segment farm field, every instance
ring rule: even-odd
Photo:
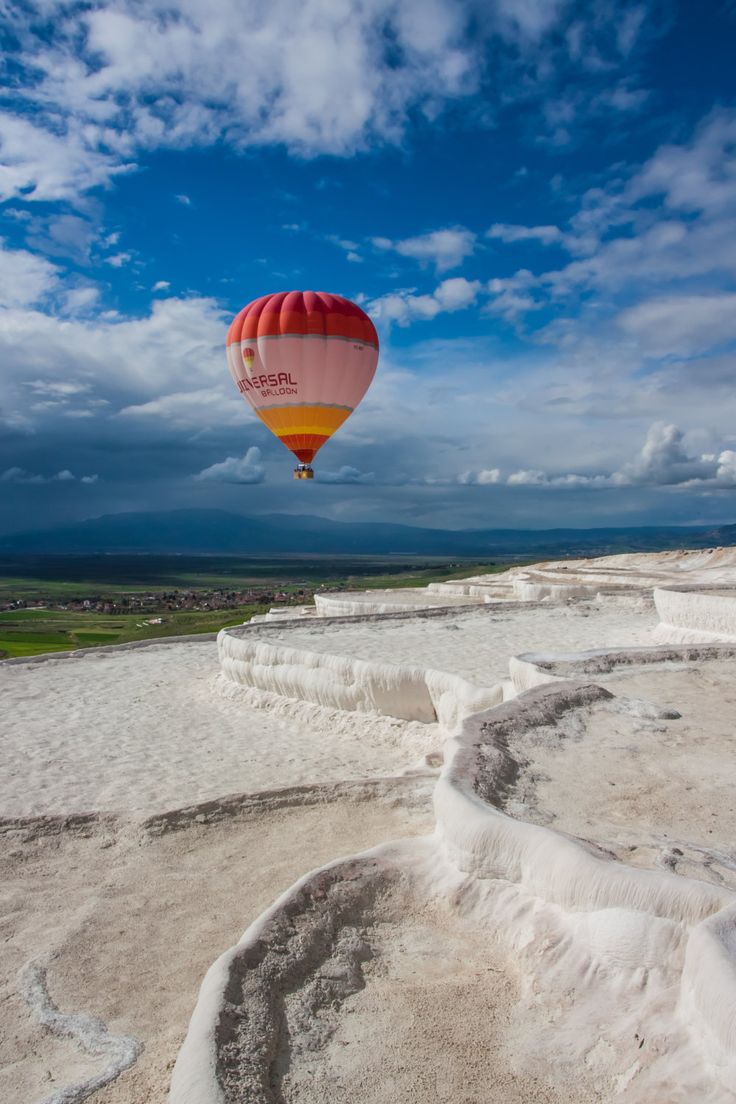
[[[78,648],[116,644],[152,638],[214,632],[225,626],[241,624],[255,614],[263,612],[269,607],[262,605],[251,605],[235,609],[202,611],[190,610],[114,615],[107,615],[95,612],[64,611],[52,609],[24,609],[0,612],[0,658],[31,656],[49,652],[74,650]],[[161,618],[161,624],[150,623]]]
[[[34,556],[21,558],[0,557],[0,601],[34,603],[34,607],[0,611],[0,660],[140,640],[209,632],[242,623],[271,607],[278,599],[252,602],[215,609],[167,609],[161,595],[183,592],[196,595],[196,603],[204,605],[209,597],[252,589],[284,595],[286,601],[309,602],[315,590],[424,586],[433,581],[504,570],[511,565],[411,558],[337,557],[242,559],[236,557],[134,556]],[[104,613],[97,610],[62,609],[57,607],[82,601],[120,603],[145,596],[145,608]]]
[[[304,587],[352,587],[423,586],[434,581],[473,574],[500,571],[520,562],[521,558],[493,563],[443,558],[326,556],[269,558],[157,555],[111,555],[17,556],[0,555],[0,599],[50,600],[59,601],[81,597],[103,597],[175,589],[200,590],[229,590],[251,586],[271,587],[289,592]]]

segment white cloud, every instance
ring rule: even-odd
[[[107,264],[116,268],[120,268],[127,264],[131,260],[132,254],[128,252],[120,252],[120,253],[110,256],[105,259]]]
[[[77,199],[80,193],[108,182],[116,175],[130,171],[135,165],[122,154],[103,150],[104,130],[94,125],[90,126],[64,111],[62,125],[53,129],[54,118],[49,118],[47,128],[42,117],[37,124],[27,117],[0,111],[0,148],[2,159],[0,166],[0,200],[19,196],[25,200],[44,200]]]
[[[701,124],[690,142],[679,145],[663,145],[632,179],[627,190],[628,199],[634,202],[650,196],[661,195],[667,207],[675,211],[716,213],[736,207],[736,158],[732,155],[736,140],[736,110],[718,109],[710,114]]]
[[[64,294],[63,305],[65,311],[70,314],[80,313],[89,310],[99,299],[99,288],[91,285],[87,285],[71,289]]]
[[[26,385],[34,394],[49,395],[56,397],[66,397],[79,394],[89,390],[89,386],[81,384],[77,382],[62,380],[57,381],[45,379],[38,379],[26,381]]]
[[[720,346],[736,339],[736,294],[723,293],[707,295],[676,295],[644,302],[619,314],[617,321],[622,331],[637,338],[646,351],[658,356],[676,355],[684,357]]]
[[[393,241],[387,238],[379,237],[372,238],[372,244],[380,250],[391,251],[420,262],[433,264],[438,273],[457,267],[475,250],[476,234],[462,227],[457,226],[438,230],[410,238]]]
[[[362,472],[358,469],[348,465],[344,465],[336,471],[328,471],[318,468],[316,474],[316,481],[333,484],[371,484],[375,482],[375,473],[371,472]]]
[[[22,26],[26,83],[15,90],[35,106],[34,123],[9,115],[3,143],[8,163],[2,183],[7,196],[33,187],[32,198],[69,198],[127,168],[138,150],[208,145],[220,140],[237,149],[266,144],[283,145],[299,155],[346,154],[376,142],[399,141],[413,109],[435,115],[446,102],[476,89],[481,68],[475,44],[468,34],[470,10],[449,0],[367,0],[359,6],[326,0],[272,0],[267,12],[254,0],[223,0],[214,7],[203,0],[179,0],[174,8],[160,0],[142,6],[130,0],[69,8],[48,0],[45,17],[54,19],[53,42]]]
[[[619,470],[606,474],[579,474],[575,473],[552,475],[540,469],[523,469],[513,473],[507,479],[508,485],[562,488],[649,486],[655,487],[709,485],[726,487],[736,485],[736,452],[726,449],[719,452],[694,455],[688,451],[685,434],[674,424],[655,422],[650,427],[641,450],[634,459],[624,464]]]
[[[67,258],[79,264],[86,265],[90,264],[92,247],[100,241],[100,231],[95,221],[78,215],[62,214],[41,215],[34,213],[26,223],[26,240],[28,245],[35,250],[51,256]]]
[[[265,477],[265,469],[260,462],[261,454],[259,447],[254,446],[249,448],[243,457],[228,456],[224,461],[214,464],[198,473],[193,477],[198,481],[211,481],[215,482],[253,484],[262,483]]]
[[[19,467],[11,467],[0,474],[0,482],[27,485],[39,485],[57,482],[77,482],[76,476],[68,469],[61,470],[54,474],[48,476],[30,473]],[[98,481],[98,475],[82,476],[79,482],[87,485]]]
[[[4,419],[22,416],[39,430],[45,425],[51,409],[40,404],[73,400],[76,409],[88,409],[105,420],[121,411],[149,422],[202,430],[204,425],[241,425],[255,418],[249,406],[238,396],[225,366],[224,345],[227,317],[212,299],[155,299],[148,314],[140,318],[101,315],[90,318],[75,316],[60,319],[55,313],[25,308],[4,309],[0,330],[0,403]],[[31,385],[37,402],[32,410],[28,407],[27,386]]]
[[[501,480],[501,471],[497,468],[491,469],[483,469],[476,471],[467,471],[460,474],[457,478],[457,482],[462,485],[489,485],[498,484]]]
[[[491,298],[483,309],[518,326],[522,318],[533,324],[531,313],[545,307],[554,311],[554,320],[536,333],[537,339],[569,350],[597,337],[601,356],[605,345],[617,344],[632,370],[645,358],[664,357],[690,358],[715,353],[736,341],[736,299],[731,288],[736,277],[736,162],[732,154],[736,135],[736,110],[720,109],[706,118],[688,141],[663,146],[641,167],[612,166],[607,184],[589,189],[565,228],[495,224],[488,233],[500,240],[543,240],[542,233],[549,230],[547,244],[557,241],[575,258],[559,270],[541,271],[520,270],[512,275],[489,280],[485,286]]]
[[[389,323],[395,322],[403,326],[415,320],[430,320],[443,312],[453,312],[469,307],[475,303],[482,287],[480,281],[470,281],[462,277],[453,277],[441,282],[432,294],[418,295],[414,290],[402,289],[372,301],[368,305],[369,313],[378,320]]]
[[[486,284],[486,290],[492,297],[485,307],[486,313],[499,315],[511,322],[530,311],[541,308],[543,304],[531,292],[539,282],[529,270],[523,269],[516,272],[513,276],[505,278],[493,278]]]
[[[550,481],[545,472],[535,469],[521,470],[509,475],[507,482],[510,485],[531,485],[536,486],[548,484]]]
[[[716,469],[712,460],[690,456],[687,451],[683,432],[676,425],[657,422],[651,426],[640,454],[636,459],[622,468],[620,475],[629,482],[659,485],[681,484],[696,479],[714,478]]]
[[[498,239],[506,243],[517,243],[521,241],[538,241],[542,244],[547,245],[555,243],[560,243],[564,240],[564,236],[558,227],[553,225],[527,226],[512,224],[504,224],[496,223],[488,230],[486,236],[492,239]]]
[[[716,470],[716,480],[726,486],[736,486],[736,452],[732,450],[723,450],[717,457],[718,466]]]
[[[160,280],[156,281],[152,287],[152,292],[165,291],[170,288],[170,281]]]
[[[184,194],[178,194],[173,197],[182,205],[188,207],[192,207],[192,200],[188,195]]]
[[[476,301],[481,285],[479,281],[470,281],[463,277],[452,277],[441,282],[435,290],[434,297],[439,305],[441,310],[451,312],[469,307]]]
[[[208,423],[233,424],[252,422],[255,418],[250,408],[235,392],[228,379],[222,381],[228,386],[167,393],[146,402],[124,406],[119,412],[119,416],[133,419],[160,420],[182,428],[197,429]]]
[[[568,0],[499,0],[483,5],[470,0],[271,0],[266,11],[258,0],[178,0],[174,1],[101,0],[95,5],[43,0],[34,19],[25,6],[9,6],[5,14],[19,42],[13,88],[18,114],[0,113],[0,141],[3,151],[0,196],[75,201],[88,189],[108,184],[116,174],[132,170],[141,154],[151,149],[205,147],[219,142],[236,151],[268,144],[282,146],[298,156],[347,155],[359,150],[401,141],[411,120],[418,115],[434,121],[449,104],[478,92],[491,65],[500,91],[485,104],[488,117],[516,100],[552,102],[562,73],[569,84],[580,70],[587,76],[585,92],[573,97],[578,119],[607,92],[589,90],[590,75],[606,82],[611,110],[629,110],[643,92],[613,80],[622,63],[631,68],[631,47],[646,31],[645,7],[637,5],[622,13],[617,5],[600,3],[580,7],[572,21]]]
[[[0,307],[25,307],[38,302],[57,288],[59,281],[59,271],[57,267],[45,259],[27,251],[7,249],[0,238]]]

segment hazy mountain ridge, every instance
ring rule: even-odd
[[[124,552],[143,553],[230,553],[243,555],[282,554],[386,554],[467,556],[581,554],[736,545],[736,524],[717,527],[638,527],[534,530],[496,529],[470,530],[446,530],[387,523],[345,523],[316,516],[271,514],[250,517],[217,510],[181,510],[158,513],[130,513],[105,515],[68,526],[0,536],[0,552],[67,553]]]

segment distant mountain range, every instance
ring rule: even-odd
[[[233,554],[252,556],[295,554],[453,556],[484,558],[518,556],[525,558],[568,555],[591,555],[621,552],[736,545],[736,524],[708,528],[664,527],[531,530],[492,529],[484,530],[448,530],[416,527],[387,523],[346,523],[313,516],[271,514],[251,517],[215,510],[178,510],[166,512],[105,515],[64,527],[0,536],[0,553],[69,554],[120,553],[148,553]]]

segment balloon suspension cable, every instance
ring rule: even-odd
[[[314,479],[314,471],[309,464],[300,463],[294,470],[293,474],[293,478],[297,480]]]

